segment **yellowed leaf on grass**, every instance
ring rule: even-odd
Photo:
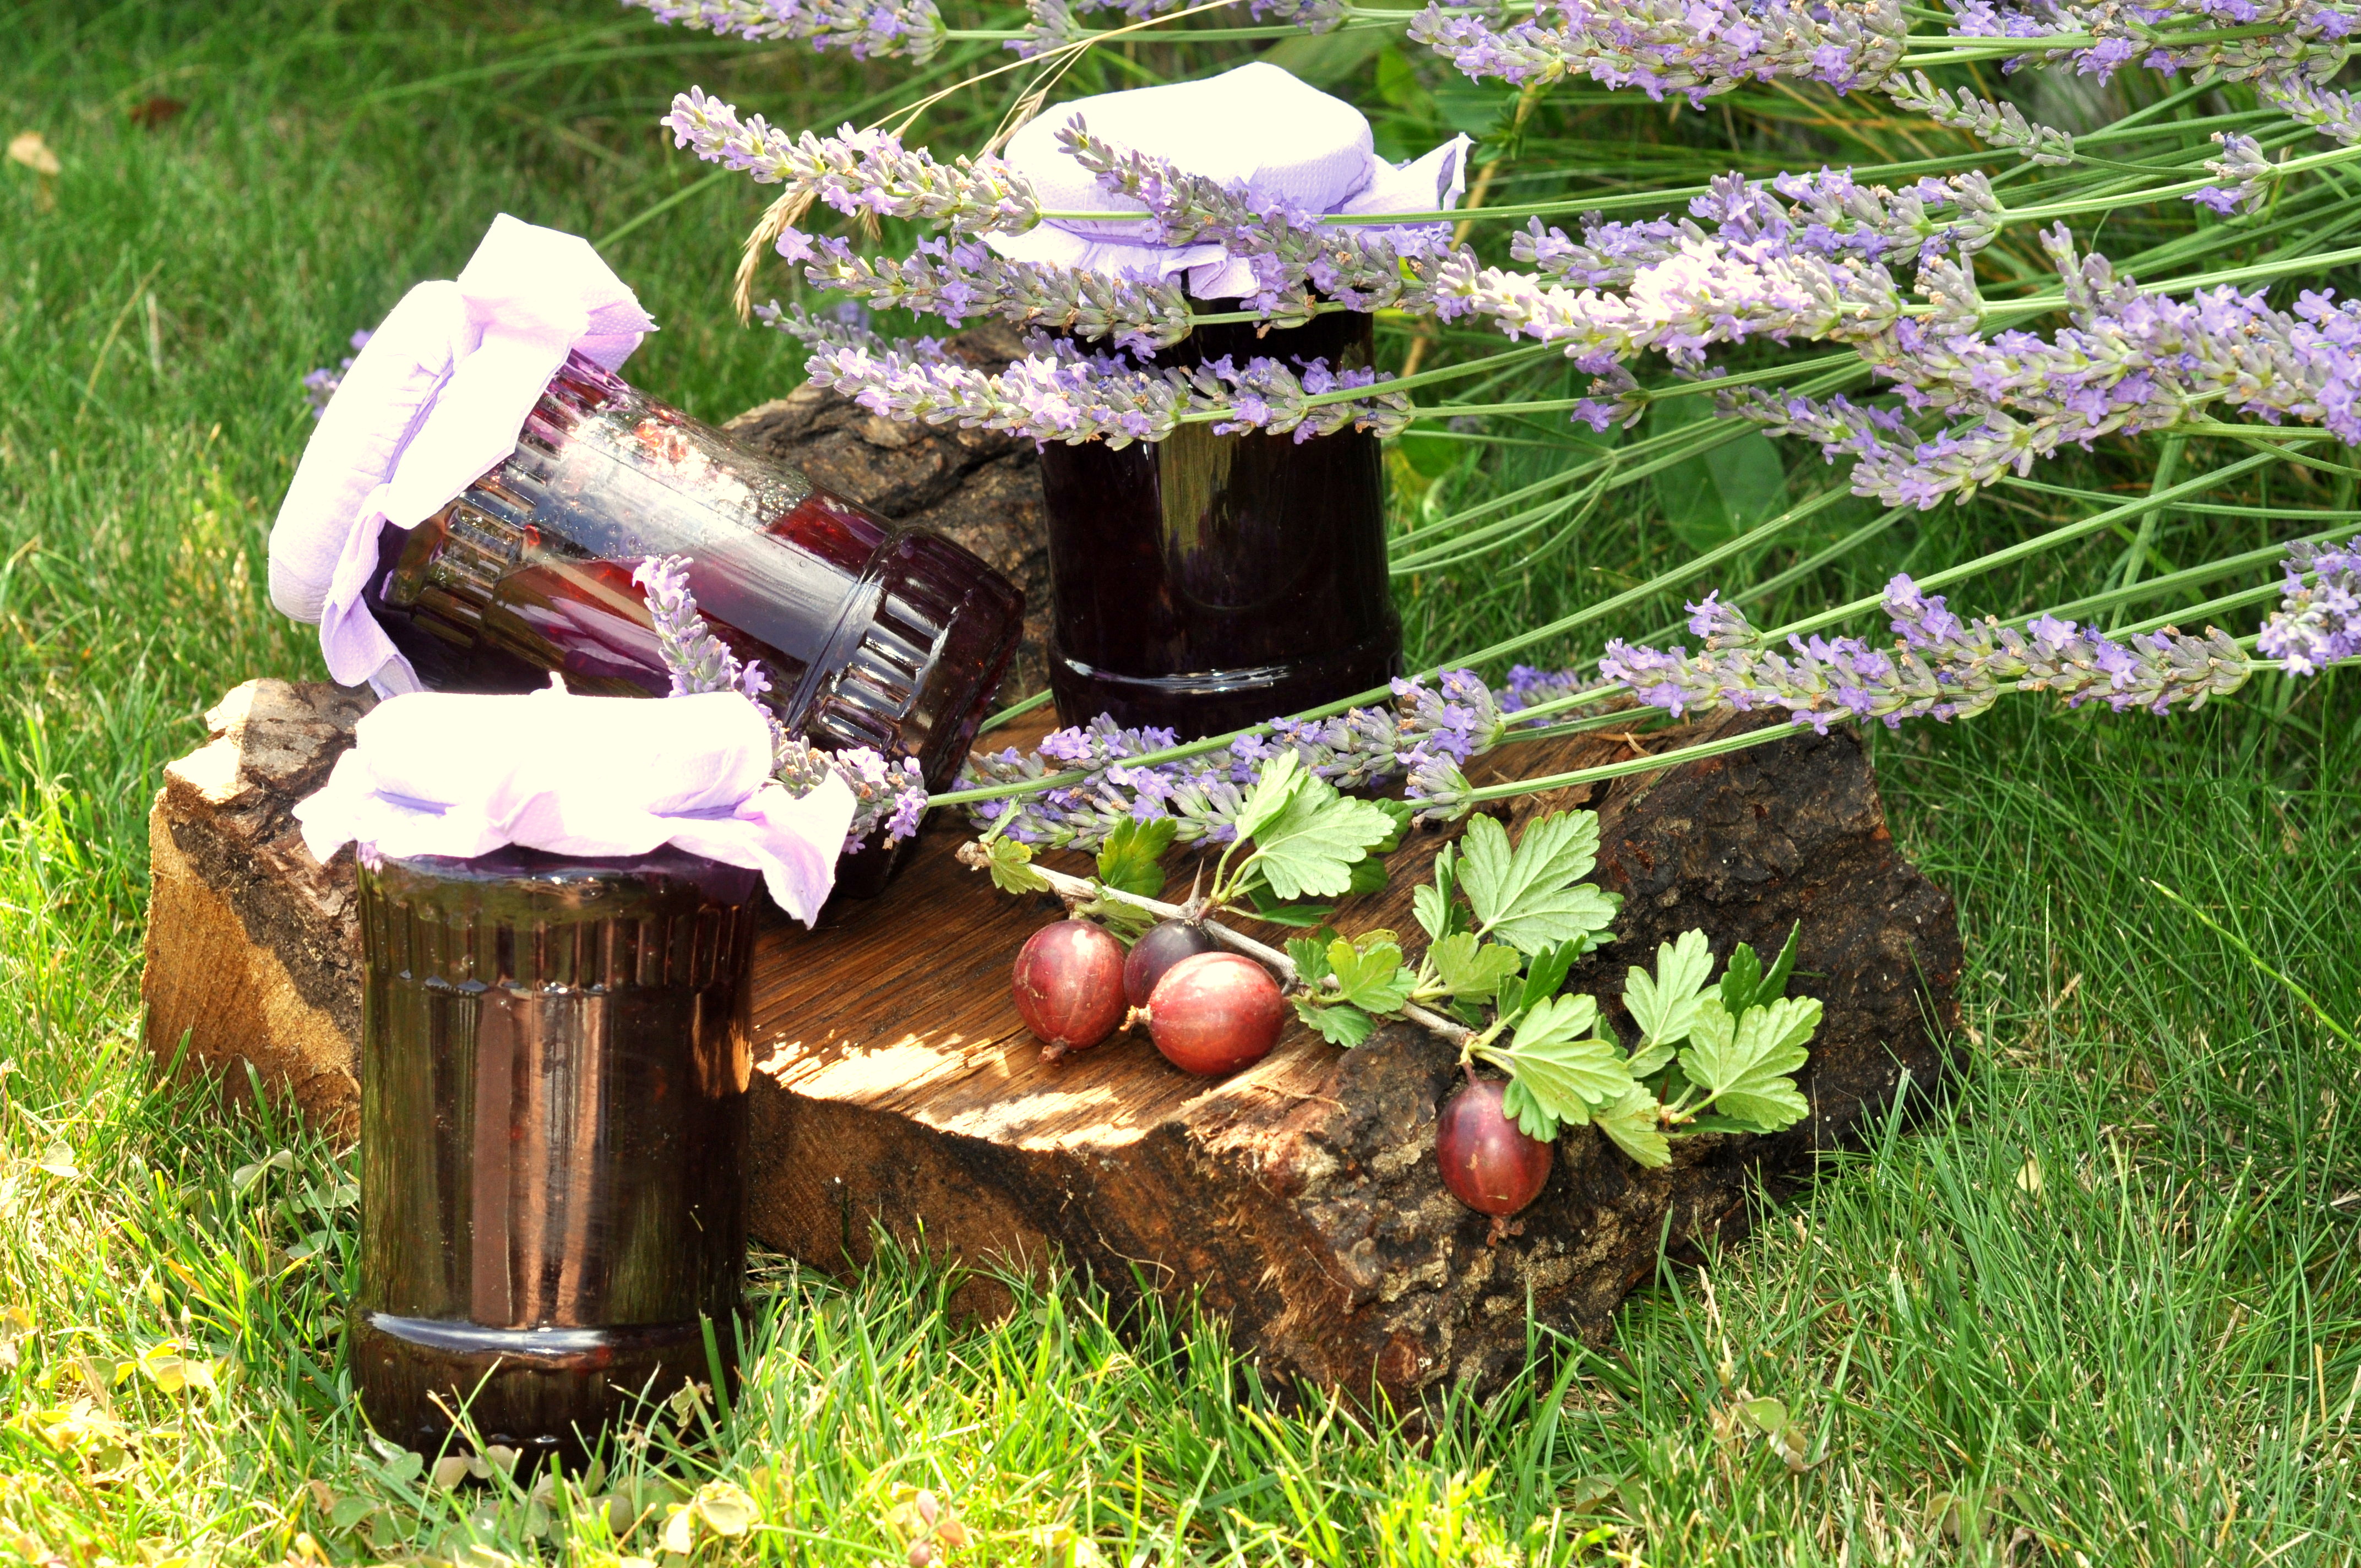
[[[28,1310],[20,1305],[11,1305],[0,1310],[0,1369],[16,1367],[21,1362],[20,1340],[32,1332],[33,1320]]]
[[[7,156],[11,160],[23,165],[44,176],[55,176],[62,170],[60,161],[38,132],[27,130],[13,137],[7,147]]]
[[[143,1375],[162,1392],[174,1395],[192,1387],[211,1390],[216,1386],[211,1361],[186,1355],[179,1342],[167,1340],[142,1352],[136,1361],[124,1363],[116,1369],[115,1381],[120,1382],[136,1371]]]

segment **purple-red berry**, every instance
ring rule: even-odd
[[[1178,963],[1189,958],[1216,950],[1216,943],[1202,925],[1172,918],[1160,923],[1143,935],[1132,948],[1125,963],[1123,978],[1126,999],[1133,1007],[1145,1006],[1163,975]]]
[[[1104,928],[1086,921],[1069,918],[1037,930],[1019,952],[1012,974],[1012,995],[1019,1014],[1034,1034],[1045,1042],[1044,1059],[1053,1059],[1070,1050],[1093,1047],[1104,1041],[1124,1019],[1127,1008],[1123,987],[1124,948]]]
[[[1545,1185],[1553,1162],[1553,1145],[1527,1136],[1501,1108],[1506,1086],[1495,1080],[1478,1080],[1465,1086],[1444,1105],[1438,1121],[1436,1154],[1444,1183],[1460,1201],[1477,1212],[1498,1217],[1515,1213],[1531,1203]]]
[[[1231,1073],[1259,1060],[1272,1049],[1290,1010],[1275,980],[1258,962],[1234,953],[1214,952],[1184,959],[1167,970],[1151,993],[1147,1010],[1150,1035],[1159,1050],[1176,1066],[1191,1073],[1211,1076]]]

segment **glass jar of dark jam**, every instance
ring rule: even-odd
[[[639,1397],[659,1399],[734,1371],[745,1251],[743,1167],[756,873],[668,850],[632,859],[572,859],[511,848],[472,860],[389,859],[358,872],[365,978],[361,1067],[360,1283],[352,1306],[351,1364],[363,1410],[382,1436],[431,1454],[446,1442],[463,1406],[478,1440],[527,1456],[576,1458]]]
[[[1291,434],[1213,433],[1206,424],[1188,424],[1161,443],[1126,446],[1048,444],[1042,453],[1053,598],[1049,676],[1060,718],[1072,725],[1106,712],[1122,724],[1168,726],[1186,739],[1226,731],[1377,687],[1400,673],[1400,633],[1388,583],[1381,446],[1374,434],[1349,430],[1297,442]],[[1334,312],[1257,337],[1251,323],[1207,325],[1145,363],[1184,366],[1216,358],[1324,359],[1332,370],[1357,369],[1372,363],[1372,317]]]
[[[690,557],[688,580],[706,621],[741,659],[759,659],[773,685],[765,700],[790,729],[826,748],[864,747],[919,761],[930,789],[950,784],[1021,635],[1022,593],[974,555],[938,535],[893,524],[634,389],[577,353],[555,376],[520,433],[513,454],[416,529],[386,528],[366,602],[428,688],[483,692],[529,691],[558,671],[578,693],[665,695],[671,683],[634,571],[648,555]]]

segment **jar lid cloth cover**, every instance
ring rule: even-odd
[[[348,841],[377,856],[473,858],[510,846],[591,858],[641,856],[664,846],[762,873],[775,903],[808,927],[826,900],[857,805],[849,787],[831,772],[817,788],[796,797],[772,777],[772,728],[752,699],[731,691],[653,700],[573,695],[556,688],[518,696],[415,692],[390,697],[360,719],[353,749],[338,760],[325,785],[293,808],[308,850],[324,862]]]
[[[378,540],[386,522],[414,529],[511,455],[529,412],[569,353],[577,351],[612,372],[656,325],[587,240],[500,214],[457,280],[423,282],[411,289],[359,351],[313,432],[271,532],[269,547],[270,599],[283,614],[321,626],[321,647],[332,677],[347,685],[368,681],[387,694],[417,690],[422,683],[363,603],[363,592],[378,565]]]
[[[1464,189],[1468,136],[1459,136],[1399,168],[1376,155],[1369,123],[1354,105],[1310,86],[1278,66],[1257,61],[1204,80],[1129,90],[1071,101],[1042,113],[1012,137],[1004,159],[1032,182],[1043,210],[1109,213],[1107,220],[1051,218],[1019,235],[988,234],[984,243],[1012,259],[1158,280],[1186,270],[1190,292],[1202,299],[1233,298],[1259,292],[1251,257],[1233,258],[1221,243],[1164,244],[1157,222],[1136,217],[1137,203],[1109,192],[1057,141],[1057,134],[1078,115],[1093,136],[1267,202],[1280,199],[1314,216],[1433,212],[1455,207]]]

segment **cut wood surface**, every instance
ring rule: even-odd
[[[1393,1024],[1347,1053],[1291,1025],[1269,1058],[1221,1082],[1183,1075],[1135,1034],[1045,1065],[1008,997],[1010,966],[1026,936],[1060,913],[1049,897],[1011,898],[952,858],[965,824],[939,812],[900,878],[877,900],[831,907],[816,932],[775,926],[758,945],[752,1232],[770,1245],[831,1270],[864,1260],[879,1227],[908,1245],[976,1263],[1038,1267],[1055,1252],[1124,1298],[1144,1286],[1180,1300],[1197,1291],[1271,1373],[1402,1402],[1445,1378],[1494,1382],[1525,1356],[1527,1301],[1545,1322],[1596,1339],[1621,1298],[1653,1271],[1663,1240],[1677,1252],[1743,1229],[1751,1184],[1792,1182],[1894,1098],[1905,1074],[1925,1093],[1942,1078],[1960,951],[1949,898],[1895,854],[1859,740],[1806,734],[1718,759],[1512,803],[1511,831],[1538,813],[1588,805],[1602,814],[1601,883],[1625,894],[1613,946],[1578,969],[1574,981],[1611,999],[1627,967],[1688,926],[1704,927],[1719,958],[1742,939],[1768,954],[1802,921],[1797,988],[1823,1000],[1827,1015],[1802,1080],[1812,1118],[1774,1138],[1704,1135],[1679,1141],[1671,1168],[1642,1171],[1586,1127],[1566,1133],[1544,1194],[1500,1234],[1445,1193],[1432,1157],[1436,1109],[1454,1084],[1454,1050],[1422,1029]],[[1469,770],[1476,780],[1573,770],[1719,730],[1601,737],[1505,748]],[[1448,834],[1419,832],[1393,857],[1390,886],[1339,910],[1341,928],[1414,930],[1409,897]],[[1048,856],[1045,862],[1084,872],[1082,856]]]
[[[206,715],[211,738],[205,747],[168,765],[150,817],[151,893],[142,984],[147,1043],[159,1062],[216,1074],[233,1097],[247,1096],[255,1079],[339,1136],[356,1133],[361,969],[351,858],[324,868],[303,849],[291,807],[321,784],[351,740],[352,726],[375,702],[368,693],[326,685],[258,679],[236,687]]]

